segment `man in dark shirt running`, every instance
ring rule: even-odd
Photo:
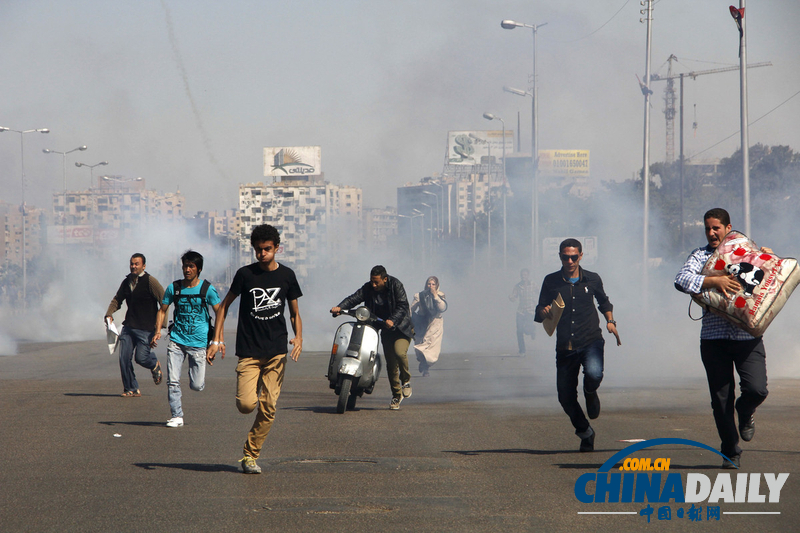
[[[604,291],[602,281],[599,275],[581,268],[579,264],[582,257],[582,244],[576,239],[566,239],[559,246],[562,269],[546,276],[543,282],[536,311],[536,321],[541,322],[552,316],[552,303],[560,293],[564,303],[564,308],[557,326],[556,339],[557,390],[559,401],[575,428],[576,435],[581,438],[580,452],[590,452],[594,450],[595,433],[578,402],[577,388],[579,370],[583,367],[584,378],[583,385],[587,413],[590,419],[596,419],[601,411],[597,390],[603,378],[604,354],[604,342],[593,300],[597,300],[597,307],[605,317],[607,330],[616,337],[617,345],[621,345],[613,314],[613,307]]]
[[[113,323],[113,315],[121,306],[123,302],[127,304],[127,311],[119,337],[119,361],[124,390],[121,397],[141,397],[141,392],[134,372],[133,361],[150,370],[155,384],[159,385],[164,377],[157,356],[151,350],[151,342],[155,334],[156,316],[165,291],[156,278],[145,271],[146,261],[144,254],[134,253],[130,259],[130,274],[123,280],[108,307],[104,319],[107,325]]]
[[[333,316],[338,316],[342,311],[351,309],[361,302],[373,313],[383,320],[385,326],[381,331],[381,337],[387,368],[387,373],[393,396],[390,402],[390,409],[397,410],[402,400],[412,395],[407,354],[411,339],[414,335],[414,329],[411,321],[410,308],[403,285],[397,278],[390,276],[382,265],[376,265],[370,271],[370,281],[330,310]]]

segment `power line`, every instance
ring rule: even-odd
[[[161,0],[161,5],[164,10],[169,39],[175,61],[182,79],[185,91],[187,97],[208,158],[212,165],[217,171],[219,175],[227,180],[228,178],[225,172],[214,155],[210,138],[205,128],[200,111],[196,103],[190,86],[187,72],[184,65],[174,32],[173,24],[170,10],[165,1]]]
[[[747,124],[752,125],[758,122],[784,105],[797,96],[800,95],[800,91],[798,91],[792,95],[769,111],[753,121]],[[728,136],[711,146],[699,152],[694,154],[686,160],[690,160],[696,157],[705,152],[706,152],[719,145],[740,133],[740,130],[737,131]]]
[[[554,40],[554,42],[562,43],[571,43],[580,41],[589,37],[600,31],[602,29],[614,19],[626,7],[630,0],[626,0],[624,4],[616,11],[613,16],[595,30],[588,34],[576,39],[564,41]]]

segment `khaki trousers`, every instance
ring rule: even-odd
[[[407,353],[410,343],[410,339],[396,330],[382,330],[381,337],[387,368],[387,373],[391,388],[393,397],[401,397],[402,383],[410,382],[410,377]]]
[[[277,400],[280,394],[285,372],[286,353],[268,358],[258,358],[246,357],[240,358],[236,368],[237,378],[236,405],[239,411],[244,414],[249,414],[258,407],[258,412],[243,449],[244,455],[256,459],[258,458],[263,444],[269,432],[275,417]]]

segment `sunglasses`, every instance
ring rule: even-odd
[[[579,254],[570,255],[564,254],[559,254],[562,261],[566,261],[570,260],[573,262],[577,262],[579,258]]]

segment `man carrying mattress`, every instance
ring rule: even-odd
[[[721,442],[721,453],[731,460],[722,463],[722,468],[731,469],[739,467],[742,450],[739,446],[739,438],[749,442],[755,434],[754,414],[756,409],[767,397],[766,357],[762,337],[754,337],[734,324],[715,314],[705,312],[702,319],[700,352],[702,361],[706,371],[714,417]],[[703,289],[715,289],[728,298],[741,290],[741,285],[733,275],[705,276],[700,274],[704,265],[732,228],[728,212],[721,208],[713,208],[704,214],[705,235],[709,245],[694,249],[675,279],[675,288],[688,294],[700,294]],[[734,366],[740,378],[740,397],[735,400]],[[762,252],[771,254],[773,250],[761,247]],[[734,411],[738,412],[738,432]]]

